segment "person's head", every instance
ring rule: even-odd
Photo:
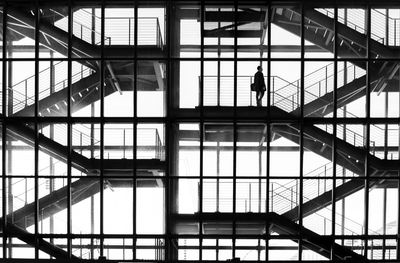
[[[258,71],[262,72],[263,70],[261,66],[258,66],[257,69]]]

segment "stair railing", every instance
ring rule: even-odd
[[[376,9],[371,9],[371,37],[376,41],[382,44],[390,46],[400,46],[400,19],[388,16],[380,11]],[[364,21],[357,12],[361,12],[365,13],[365,10],[354,10],[353,12],[347,13],[347,21],[345,21],[344,17],[340,15],[340,12],[338,12],[338,22],[339,22],[363,34],[366,34],[365,24],[356,24],[356,21]],[[322,13],[328,16],[333,19],[334,17],[334,12],[330,9],[316,9],[317,11]]]
[[[89,43],[94,43],[92,42],[99,44],[101,43],[100,38],[101,40],[101,32],[99,32],[88,26],[86,26],[91,24],[91,20],[88,24],[81,23],[74,17],[77,12],[81,12],[80,11],[79,9],[78,11],[74,12],[72,25],[73,35]],[[50,8],[49,10],[54,13],[61,17],[63,17],[64,18],[60,20],[55,22],[55,25],[66,32],[68,32],[68,16],[62,14],[55,10]],[[110,39],[107,37],[105,37],[105,44],[109,43]],[[85,11],[87,13],[85,14],[89,14],[92,16],[89,12]],[[101,23],[97,23],[97,25],[101,25]],[[95,39],[93,40],[92,38],[94,35]],[[98,41],[96,40],[99,39]]]
[[[344,24],[350,28],[362,34],[366,34],[365,24],[356,24],[356,20],[360,21],[360,16],[355,14],[353,11],[353,16],[348,14],[347,17],[347,21],[345,21],[344,17],[340,16],[339,13],[341,12],[338,12],[338,22]],[[334,13],[332,10],[320,8],[315,10],[333,19],[334,17]],[[380,43],[383,44],[385,43],[385,38],[377,35],[376,33],[372,32],[371,33],[371,38]],[[373,9],[371,9],[371,17],[372,17],[377,14],[382,14]],[[359,10],[363,12],[365,11],[363,10]]]
[[[35,97],[34,93],[35,87],[35,79],[36,75],[33,75],[21,81],[14,84],[9,90],[12,90],[13,96],[13,112],[15,113],[35,103]],[[46,88],[39,91],[39,101],[44,98],[50,95],[51,88],[55,92],[59,91],[67,87],[68,83],[68,79],[64,79],[57,82],[52,86],[50,86],[49,79],[46,77],[50,76],[51,69],[52,67],[49,67],[39,72],[38,76],[39,82],[39,88],[45,86]],[[71,84],[72,84],[92,74],[93,70],[86,67],[82,67],[82,69],[76,73],[72,75],[71,80]],[[67,70],[65,62],[61,61],[53,65],[53,68],[54,71],[63,75],[67,75]],[[29,92],[33,95],[28,95]],[[18,94],[18,97],[14,96]]]
[[[263,212],[258,210],[258,204],[261,203],[261,207],[265,207],[265,198],[253,197],[251,189],[259,189],[260,187],[265,190],[265,182],[236,182],[236,189],[249,189],[247,192],[248,197],[237,197],[233,200],[232,193],[232,183],[228,182],[218,182],[219,186],[219,193],[217,193],[215,190],[213,194],[219,194],[218,196],[213,196],[209,194],[212,191],[207,191],[208,188],[213,189],[216,187],[217,182],[204,182],[203,205],[205,211],[212,211],[219,207],[219,211],[228,211],[232,209],[233,201],[237,201],[235,205],[237,210],[245,213],[250,212]],[[298,179],[296,184],[288,187],[286,183],[285,185],[276,182],[272,182],[270,186],[270,206],[269,211],[273,211],[277,213],[282,214],[295,208],[299,205],[299,184]],[[345,227],[337,223],[335,224],[340,228],[344,227],[348,235],[358,235],[363,231],[364,227],[363,225],[349,218],[345,217]],[[305,190],[307,191],[303,193],[303,198],[305,202],[311,202],[317,193]],[[312,214],[321,218],[326,222],[332,223],[332,220],[317,212]],[[331,182],[330,185],[325,187],[327,190],[332,188]],[[342,215],[338,212],[336,212],[337,217],[342,217]],[[325,183],[333,180],[328,180],[322,179]],[[377,234],[375,231],[370,230],[370,233]],[[330,207],[326,207],[327,211],[331,211]],[[315,180],[311,180],[313,185],[315,184]],[[302,189],[307,189],[304,185]],[[280,189],[280,191],[276,191],[276,189]],[[322,193],[319,191],[318,195]]]
[[[292,194],[298,195],[299,191],[298,193],[299,187],[295,188],[291,187],[292,188],[286,188],[285,186],[281,185],[278,183],[274,182],[274,184],[276,184],[281,187],[285,187],[286,191],[278,193],[279,195],[291,203],[289,207],[292,209],[298,206],[298,200],[293,198],[289,198],[289,196],[294,195]],[[363,232],[364,228],[365,227],[361,224],[349,218],[345,217],[344,217],[338,212],[336,213],[337,217],[343,217],[346,223],[348,221],[347,225],[353,225],[356,229],[352,228],[351,230],[349,227],[345,227],[345,230],[350,232],[351,235],[358,235]],[[307,202],[313,202],[314,198],[315,197],[310,197],[310,196],[303,192],[303,199]],[[281,214],[290,210],[287,208],[277,212]],[[369,230],[369,233],[376,235],[380,234],[372,230]],[[331,208],[328,207],[324,208],[331,212]],[[319,212],[314,212],[313,215],[316,215],[321,216],[317,213]],[[331,219],[326,219],[329,220],[331,223]],[[316,203],[314,204],[318,205],[320,204]],[[361,232],[357,232],[359,229]],[[342,227],[341,224],[340,227]],[[274,194],[276,193],[271,193]]]
[[[134,17],[106,17],[104,25],[105,39],[105,43],[108,45],[128,45],[130,46],[135,44],[134,35],[135,37],[135,30],[134,26],[135,24]],[[158,17],[139,17],[137,21],[138,27],[137,33],[138,37],[137,45],[142,45],[157,46],[159,49],[163,47],[162,33]],[[73,20],[73,34],[77,37],[89,43],[93,42],[92,38],[94,33],[96,43],[100,43],[101,35],[100,33],[85,25],[85,20],[89,25],[93,23],[91,20],[93,17],[95,25],[101,25],[101,18],[85,9],[79,9],[73,13],[78,18]],[[60,24],[60,28],[67,32],[68,25],[64,25]],[[51,10],[64,18],[68,18],[54,10]]]

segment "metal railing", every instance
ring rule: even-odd
[[[237,182],[236,185],[237,194],[241,192],[241,196],[232,197],[232,188],[233,186],[231,182],[203,182],[203,211],[208,212],[229,212],[235,204],[237,212],[247,213],[250,212],[256,213],[265,212],[265,207],[266,201],[264,193],[260,194],[259,189],[266,189],[265,182],[256,182]],[[276,182],[271,182],[269,196],[269,210],[279,214],[283,214],[295,208],[300,204],[299,195],[299,179],[285,184],[281,184]],[[313,198],[332,189],[332,180],[327,180],[322,177],[316,177],[316,179],[304,181],[303,202],[313,202]],[[343,218],[344,224],[336,223],[338,229],[342,229],[346,235],[360,235],[364,230],[364,226],[361,224],[336,212],[336,218]],[[315,212],[312,216],[317,216],[322,219],[325,223],[332,223],[332,220],[321,213]],[[323,228],[323,233],[326,234],[331,228]],[[324,207],[327,211],[331,212],[330,207]],[[315,185],[314,190],[308,187]],[[370,233],[377,234],[376,232],[370,230]],[[215,191],[218,183],[218,193]],[[209,195],[212,193],[219,196]],[[317,184],[316,181],[323,181]],[[316,202],[315,205],[321,205]],[[243,196],[248,194],[248,197]]]
[[[134,151],[133,147],[134,133],[133,128],[124,127],[118,128],[111,128],[104,127],[104,158],[111,159],[118,159],[122,158],[131,159],[134,157],[133,151]],[[164,160],[165,158],[164,147],[163,142],[157,128],[137,128],[136,138],[137,142],[136,159],[155,159]],[[98,127],[94,127],[95,138],[90,137],[90,127],[81,124],[80,127],[75,129],[75,133],[74,133],[72,149],[80,150],[83,154],[89,158],[94,155],[97,159],[100,155],[100,131]]]
[[[234,94],[233,90],[235,78],[232,76],[204,76],[204,85],[203,100],[204,106],[233,106]],[[288,112],[292,112],[296,110],[300,107],[300,81],[289,82],[277,76],[271,76],[271,105],[275,106]],[[322,71],[327,78],[333,78],[332,74],[328,74],[328,68],[332,67],[331,64],[305,76],[306,83],[310,83],[304,90],[306,103],[319,99],[328,92],[331,92],[333,88],[326,85],[322,92],[320,82],[328,83],[328,80],[323,80],[315,81],[315,75],[319,76]],[[237,106],[255,106],[256,102],[255,97],[255,92],[250,91],[250,84],[253,83],[253,76],[236,76],[237,98]],[[348,128],[348,126],[340,126],[337,134],[343,133],[347,134],[346,138],[353,138],[347,142],[354,142],[356,146],[364,146],[365,137]],[[318,96],[309,91],[315,88],[316,84],[318,87]],[[326,126],[325,131],[332,133],[332,126]],[[325,101],[323,108],[334,102]],[[370,140],[371,148],[375,145],[374,141]],[[349,66],[349,68],[353,68],[356,73],[355,66]],[[267,94],[262,102],[266,101]]]
[[[321,100],[321,107],[315,109],[307,114],[306,116],[322,111],[326,108],[333,105],[333,101],[328,101],[322,98],[326,94],[333,91],[333,63],[321,68],[306,75],[304,79],[306,88],[304,94],[306,104],[311,102],[317,99]],[[234,106],[234,93],[233,89],[235,80],[233,76],[204,76],[204,85],[203,102],[205,106]],[[277,76],[271,76],[271,105],[278,107],[288,112],[292,112],[298,109],[300,104],[300,80],[289,82]],[[250,85],[253,81],[253,76],[239,76],[236,78],[237,84],[237,106],[256,106],[255,92],[251,92]],[[337,128],[337,135],[341,137],[346,141],[358,147],[365,147],[366,138],[364,127],[362,131],[356,131],[355,128],[348,125],[339,125]],[[379,145],[383,145],[382,141],[385,139],[385,129],[376,125],[371,125],[370,146],[369,144],[370,153],[377,157],[384,153],[375,149]],[[340,69],[337,74],[342,73],[346,70],[347,76],[347,80],[340,78],[338,85],[343,85],[362,76],[364,71],[353,65],[350,65],[345,68]],[[388,145],[397,145],[398,141],[398,135],[392,133],[398,133],[398,129],[388,129]],[[359,117],[341,108],[337,110],[338,116],[350,118],[355,118]],[[333,133],[333,126],[326,125],[321,128],[329,133]],[[387,159],[394,159],[398,158],[398,154],[393,152],[387,155]],[[267,93],[263,100],[263,105],[267,105]]]
[[[111,17],[105,19],[105,34],[109,39],[109,45],[135,45],[135,23],[134,18],[130,17]],[[161,31],[159,22],[158,18],[142,17],[143,18],[138,18],[137,23],[138,27],[137,34],[137,45],[143,45],[156,46],[162,48],[163,44]]]
[[[90,27],[87,25],[91,25],[91,21],[90,23],[80,22],[79,19],[75,19],[75,12],[73,16],[72,27],[73,35],[89,43],[94,43],[101,44],[101,32]],[[59,16],[63,18],[55,22],[54,25],[66,32],[68,32],[68,16],[64,15],[53,9],[49,9],[50,11]],[[109,43],[109,39],[106,35],[105,38],[105,44]],[[91,14],[88,11],[87,14]]]
[[[210,182],[205,181],[203,187],[203,211],[222,211],[231,209],[235,200],[236,211],[241,212],[265,212],[266,202],[265,195],[266,183],[261,181],[257,182],[255,180],[247,182],[236,182],[237,195],[235,199],[232,196],[233,182],[216,181]],[[300,204],[299,199],[299,180],[294,179],[288,181],[284,184],[276,182],[270,182],[269,202],[269,211],[273,211],[282,214],[297,207]],[[332,190],[333,185],[332,174],[333,169],[332,163],[328,163],[309,172],[304,175],[306,178],[316,177],[312,179],[303,179],[303,202],[314,202],[316,206],[321,205],[313,200],[325,192]],[[338,212],[336,214],[338,218],[343,218],[345,224],[337,229],[344,229],[346,235],[358,235],[364,231],[364,226],[356,221],[345,217]],[[343,172],[349,172],[342,168],[336,169],[336,176],[343,176]],[[348,180],[336,180],[336,186],[339,186],[352,178],[350,176]],[[320,217],[325,221],[332,222],[331,220],[317,213],[312,213]],[[369,230],[370,233],[379,234],[375,231]],[[328,206],[324,209],[331,210]]]
[[[49,67],[39,72],[38,77],[39,93],[38,102],[43,99],[56,92],[66,88],[68,85],[68,78],[60,80],[55,80],[54,84],[51,83],[51,76],[52,72],[57,73],[53,75],[64,76],[68,76],[68,68],[66,62],[61,61],[54,64],[53,67]],[[13,107],[12,105],[14,114],[28,106],[35,104],[35,79],[36,75],[33,75],[17,83],[12,85],[12,87],[8,88],[8,92],[7,96],[10,96],[12,92]],[[95,72],[93,70],[85,66],[81,66],[79,71],[72,75],[71,80],[71,85],[78,81],[93,74]]]
[[[135,44],[135,17],[105,17],[104,22],[105,45],[128,45],[130,46]],[[80,9],[74,12],[73,25],[73,34],[77,37],[89,43],[101,44],[101,18],[85,9]],[[137,29],[137,45],[143,45],[156,46],[162,49],[163,45],[162,34],[158,17],[139,17],[137,20],[138,31]],[[56,22],[56,25],[65,31],[68,31],[68,21],[67,16],[57,13],[67,19],[60,20]],[[95,31],[94,29],[88,26],[94,24]]]
[[[391,17],[387,15],[376,9],[371,9],[371,38],[376,41],[382,44],[390,46],[400,46],[400,19]],[[362,9],[347,9],[347,16],[346,20],[338,11],[338,22],[339,22],[363,34],[366,34],[366,30],[365,21],[366,10]],[[330,17],[330,18],[334,18],[334,11],[331,9],[315,9],[318,11]]]

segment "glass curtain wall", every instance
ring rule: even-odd
[[[275,261],[288,262],[324,261],[329,262],[396,262],[400,260],[399,229],[400,83],[399,51],[400,39],[400,8],[389,1],[289,1],[142,0],[130,1],[41,1],[0,1],[0,79],[1,174],[0,189],[0,257],[4,259],[79,260],[113,260],[131,262]]]

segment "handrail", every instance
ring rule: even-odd
[[[163,142],[157,128],[136,128],[137,146],[144,146],[143,151],[137,153],[137,158],[140,159],[156,159],[163,160],[165,159]],[[110,128],[104,127],[104,133],[106,137],[108,133],[109,134],[119,134],[113,137],[121,139],[116,143],[122,147],[118,157],[123,158],[127,158],[127,154],[126,150],[128,141],[133,140],[134,132],[133,128],[122,127],[120,128]],[[95,127],[94,130],[98,130],[101,128]],[[88,137],[91,139],[90,135],[85,135]],[[88,128],[84,124],[83,127]],[[89,141],[86,145],[90,145]],[[78,146],[83,146],[82,144]],[[133,141],[132,144],[133,147]]]
[[[27,90],[34,90],[28,86],[30,82],[34,86],[35,74],[13,85],[12,88],[7,89],[12,90],[13,94],[16,92],[24,98],[19,98],[13,97],[13,105],[13,114],[23,109],[27,106],[31,105],[35,103],[35,95],[31,96],[27,96]],[[68,78],[58,82],[53,85],[47,83],[44,85],[49,85],[49,87],[39,92],[39,96],[38,100],[44,98],[47,93],[53,88],[55,93],[56,92],[67,87]],[[85,68],[71,76],[71,82],[72,84],[78,81],[83,78],[93,74],[93,70],[89,68],[85,67]],[[44,74],[50,72],[52,67],[48,67],[39,73],[39,80],[40,78],[40,74]],[[53,67],[54,68],[58,65],[65,65],[60,62],[56,63]],[[24,90],[25,94],[20,91],[19,92],[20,88]],[[76,93],[71,95],[76,95]]]
[[[344,218],[346,222],[346,220],[349,222],[359,227],[359,229],[363,230],[364,228],[365,227],[361,224],[349,218],[345,217]],[[278,195],[286,199],[286,201],[288,201],[295,204],[296,207],[298,204],[295,200],[291,199],[287,198],[289,197],[284,196],[279,193]],[[291,192],[292,190],[292,189],[285,187],[285,186],[275,182],[273,183],[276,184],[280,186],[281,187],[286,188],[287,191]],[[355,235],[359,235],[357,233],[350,229],[345,227],[344,229],[350,232]],[[303,194],[303,198],[308,201],[311,202],[313,202],[313,199],[311,199]],[[315,214],[327,219],[327,220],[332,221],[316,212],[312,214],[315,215]],[[378,234],[378,233],[369,229],[369,232],[370,230],[372,234]],[[342,217],[342,214],[338,212],[337,211],[336,215]],[[329,207],[325,207],[328,211],[332,211]],[[294,194],[297,195],[297,192]],[[289,208],[292,209],[293,209],[293,207]],[[315,202],[313,203],[317,204],[319,203],[315,203]]]
[[[219,182],[220,192],[218,198],[214,197],[203,196],[203,202],[205,202],[206,210],[208,210],[206,203],[211,203],[213,208],[215,203],[219,201],[219,205],[224,204],[231,205],[234,200],[236,200],[236,205],[244,204],[244,212],[257,212],[250,208],[255,201],[256,207],[260,207],[260,205],[265,204],[265,199],[254,198],[257,200],[252,200],[251,185],[255,185],[255,189],[260,188],[260,182],[254,182],[251,181],[247,182],[241,182],[235,187],[239,188],[243,185],[250,190],[248,193],[249,197],[237,197],[233,200],[233,196],[226,196],[220,191],[224,192],[224,189],[228,189],[228,193],[231,189],[231,183]],[[274,211],[282,214],[298,206],[298,183],[292,186],[288,186],[292,181],[288,182],[290,183],[283,184],[272,182],[270,194],[273,195],[270,197],[272,208],[271,206],[270,211]],[[362,230],[364,229],[363,225],[349,218],[345,217],[346,222]],[[303,198],[307,201],[313,202],[313,196],[305,195],[303,194]],[[353,234],[358,234],[348,227],[343,228]],[[316,212],[315,214],[331,222],[332,221]],[[213,185],[218,182],[205,182],[203,183]],[[315,185],[315,182],[309,179],[311,185]],[[223,184],[228,184],[228,188],[224,188]],[[338,212],[335,214],[341,217],[341,213]],[[265,189],[265,184],[263,187],[261,182],[261,188]],[[377,232],[370,230],[374,234],[378,234]],[[284,189],[280,191],[275,191],[278,189]],[[275,189],[274,185],[279,187]],[[278,206],[278,211],[275,207]],[[331,210],[328,207],[326,209]],[[325,179],[323,182],[326,183]]]
[[[372,27],[371,32],[371,37],[378,42],[385,45],[392,46],[400,46],[400,19],[391,17],[383,13],[376,9],[371,9],[371,17],[373,20],[371,23]],[[338,21],[343,24],[363,34],[366,34],[365,26],[358,25],[352,22],[352,17],[348,13],[346,21],[343,17],[338,14]],[[331,18],[334,18],[334,13],[329,9],[319,8],[315,10],[328,16]],[[377,27],[377,32],[374,32],[373,27]],[[384,34],[381,36],[377,35],[380,33]],[[380,20],[385,21],[384,24]]]
[[[127,45],[131,46],[135,44],[134,36],[135,36],[134,32],[135,18],[127,16],[128,17],[105,17],[104,29],[105,41],[108,45]],[[154,45],[159,48],[163,48],[163,45],[161,29],[158,17],[138,17],[137,22],[138,27],[137,32],[138,37],[137,42],[138,45]],[[77,29],[81,29],[76,31],[74,27],[74,35],[88,42],[91,42],[92,33],[96,34],[96,39],[101,37],[101,33],[83,24],[78,22],[74,19],[74,24],[78,25]],[[101,25],[101,18],[91,13],[84,9],[80,9],[74,13],[80,12],[85,14],[96,20],[95,24]],[[53,10],[52,11],[65,18],[68,17]],[[66,31],[66,27],[62,29]],[[83,33],[85,32],[90,32],[87,34]]]
[[[300,104],[300,87],[277,76],[271,76],[272,80],[271,100],[271,105],[276,106],[288,112],[292,112],[299,108]],[[208,84],[210,79],[212,80],[211,87],[216,88],[215,81],[219,78],[220,87],[233,87],[232,83],[234,82],[234,76],[204,76],[204,90],[203,94],[204,98],[204,104],[207,105],[209,103],[207,99],[211,94],[211,98],[215,100],[217,91],[213,91],[214,93],[210,93],[209,85]],[[237,85],[237,94],[244,94],[248,93],[251,99],[244,103],[250,102],[250,106],[252,103],[252,96],[254,95],[250,90],[250,85],[252,82],[252,76],[244,76],[240,75],[236,77],[237,83],[248,83],[244,85]],[[354,143],[364,146],[364,136],[350,129],[346,126],[345,133],[350,132],[350,137],[354,139]],[[309,88],[305,88],[304,92],[305,96],[311,97],[310,101],[321,98],[306,90]],[[276,79],[287,84],[282,88],[275,89]],[[228,96],[233,99],[232,91],[225,88],[220,90],[220,96],[229,91]],[[290,90],[289,92],[285,92],[288,87],[290,88],[294,87],[295,90]],[[239,99],[238,95],[238,105],[244,104]],[[325,101],[325,105],[328,105],[332,102]],[[375,144],[373,140],[370,140],[371,145]],[[329,129],[327,125],[325,129]],[[245,82],[242,82],[244,78]]]

